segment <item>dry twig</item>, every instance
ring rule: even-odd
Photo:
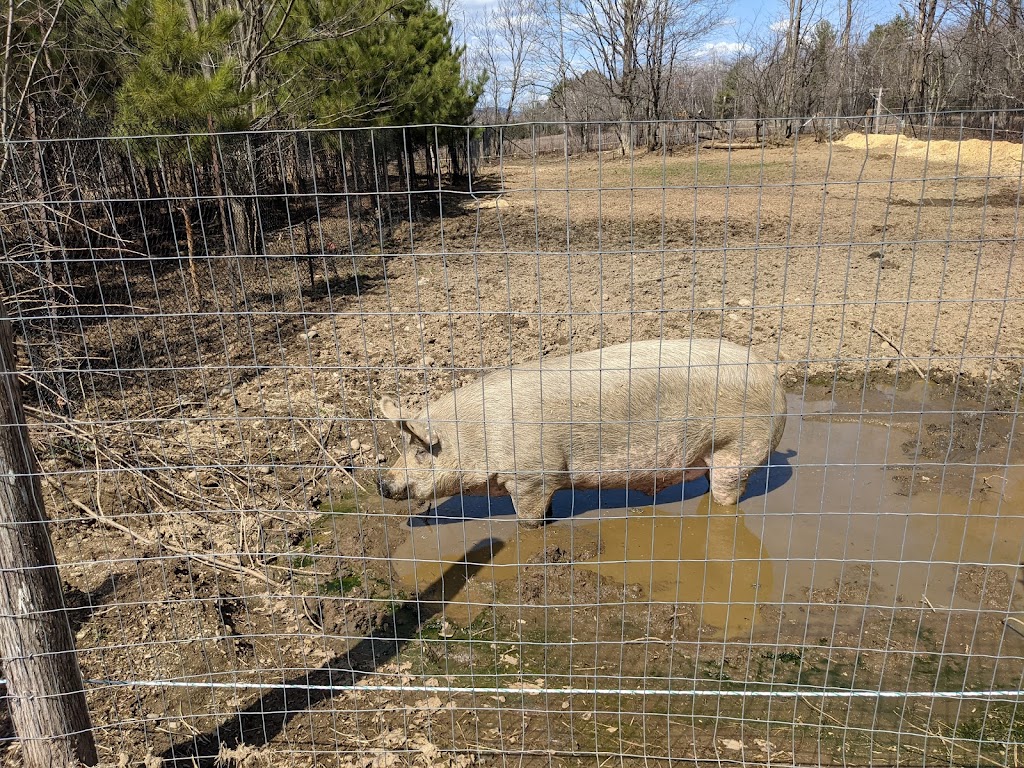
[[[932,731],[908,722],[906,725],[918,731],[925,736],[939,739],[945,745],[949,748],[956,748],[971,754],[972,758],[976,759],[993,766],[1001,766],[1004,764],[980,754],[980,750],[973,749],[964,745],[953,739],[943,735],[936,731]]]
[[[1024,620],[1016,617],[1008,617],[1002,620],[1004,624],[1012,629],[1018,634],[1024,636]],[[1023,629],[1018,629],[1012,625],[1019,625]]]
[[[162,547],[178,555],[204,564],[219,570],[225,571],[263,581],[269,586],[279,590],[284,590],[286,586],[255,569],[224,561],[213,556],[200,553],[192,552],[169,541],[162,541],[158,542],[141,535],[121,523],[99,514],[86,505],[74,498],[68,500],[78,509],[95,521],[124,533],[139,543],[145,546]]]
[[[923,380],[927,380],[927,377],[923,370],[915,363],[913,359],[909,358],[893,340],[872,326],[871,330],[874,333],[896,351],[899,356],[904,359],[910,364]]]
[[[339,464],[319,439],[305,424],[302,420],[298,420],[299,425],[303,428],[328,459],[335,467],[340,472],[348,478],[364,493],[368,493],[365,487],[357,481],[353,474]]]

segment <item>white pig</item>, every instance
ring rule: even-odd
[[[742,496],[749,476],[768,459],[781,440],[786,420],[786,397],[774,364],[748,349],[720,339],[654,340],[622,344],[559,358],[549,358],[493,372],[434,401],[414,415],[403,413],[393,400],[383,397],[378,405],[385,418],[399,426],[404,436],[404,451],[381,478],[381,494],[392,499],[432,499],[460,494],[510,495],[522,526],[541,526],[548,513],[553,494],[562,488],[631,488],[647,493],[709,473],[713,501],[734,506]]]

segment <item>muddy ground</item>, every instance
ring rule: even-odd
[[[91,315],[27,342],[50,355],[36,357],[31,417],[83,670],[92,683],[88,697],[102,757],[111,764],[242,765],[404,765],[666,763],[676,760],[844,764],[1022,764],[1024,735],[1018,696],[932,699],[929,692],[1018,691],[1024,682],[1023,483],[1020,421],[1024,270],[1017,249],[1021,147],[936,146],[931,154],[861,138],[841,144],[617,156],[546,157],[486,167],[468,191],[398,193],[371,210],[354,198],[320,197],[316,221],[335,252],[306,259],[295,212],[273,227],[268,258],[202,260],[195,281],[177,261],[98,268],[95,281],[133,309],[110,321]],[[436,506],[388,502],[373,493],[374,469],[395,456],[394,434],[370,418],[372,397],[386,392],[414,405],[494,367],[636,337],[722,335],[778,360],[793,412],[780,450],[736,510],[711,506],[701,480],[651,498],[635,493],[560,495],[551,526],[519,532],[506,501],[455,500]],[[846,694],[878,690],[909,695],[884,698]],[[18,765],[18,748],[7,746],[4,762]]]

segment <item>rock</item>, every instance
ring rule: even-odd
[[[879,250],[875,250],[868,254],[868,258],[873,259],[882,259],[884,254]]]
[[[357,439],[352,439],[349,444],[352,451],[358,451],[360,448],[360,441]]]
[[[359,447],[363,452],[368,451],[373,447],[368,443],[361,443],[360,442]]]
[[[423,364],[428,367],[432,366],[436,363],[432,356],[425,356],[423,359]]]
[[[316,329],[312,329],[304,333],[300,333],[298,337],[300,341],[308,341],[313,339],[317,337],[319,333]]]

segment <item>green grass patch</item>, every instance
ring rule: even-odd
[[[356,575],[349,575],[330,580],[325,582],[320,585],[319,594],[323,594],[346,595],[363,584],[362,580],[360,576]]]
[[[792,178],[792,166],[787,162],[729,161],[726,156],[716,156],[709,159],[684,160],[666,165],[637,165],[630,170],[628,166],[611,173],[606,168],[602,181],[607,186],[703,186],[739,185],[786,182]]]
[[[354,495],[341,496],[339,495],[332,496],[331,500],[322,502],[318,508],[318,510],[325,518],[329,519],[330,516],[356,514],[359,510],[359,506]]]

